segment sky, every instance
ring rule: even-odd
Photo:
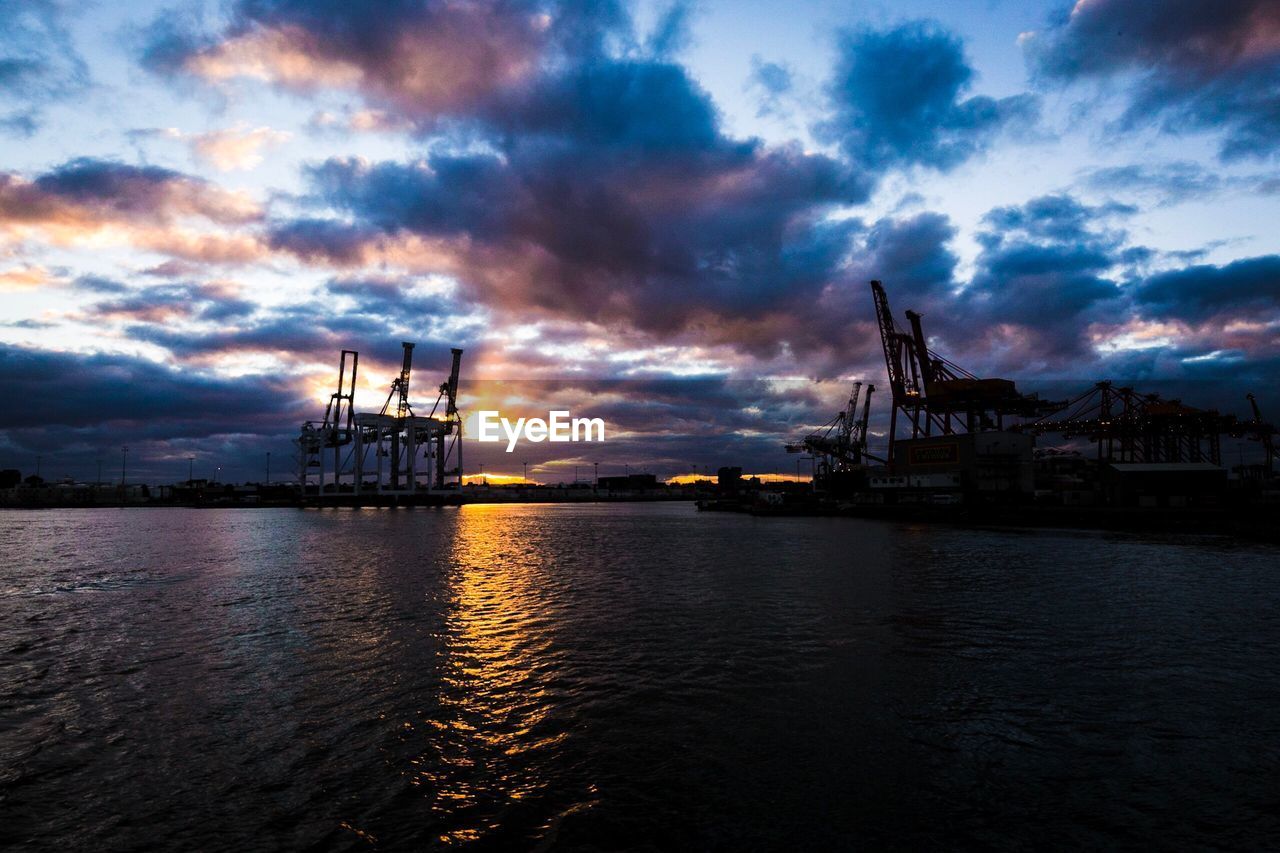
[[[558,408],[607,421],[607,441],[597,445],[468,446],[469,470],[560,482],[599,464],[600,474],[647,470],[665,477],[734,464],[753,472],[794,472],[782,444],[831,419],[856,379],[886,386],[868,279],[883,279],[895,311],[919,310],[933,348],[979,375],[1014,378],[1022,389],[1073,393],[1106,378],[1244,415],[1249,390],[1274,421],[1280,394],[1280,4],[1266,0],[1011,2],[997,0],[604,2],[256,0],[110,3],[0,0],[0,467],[84,480],[115,477],[127,445],[130,476],[162,483],[199,475],[246,481],[289,476],[299,424],[322,416],[343,348],[361,352],[357,409],[380,409],[400,362],[400,341],[416,341],[413,400],[429,410],[454,346],[464,348],[461,407],[530,416]],[[880,394],[870,443],[883,443],[888,410]]]

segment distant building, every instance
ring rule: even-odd
[[[741,485],[742,481],[742,471],[741,467],[734,466],[732,467],[722,467],[718,469],[717,476],[717,483],[719,490],[723,493],[732,493],[737,491]]]
[[[644,491],[658,488],[657,477],[652,474],[637,473],[619,476],[607,476],[598,478],[598,489],[613,491]]]

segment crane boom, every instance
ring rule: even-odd
[[[870,284],[873,293],[873,297],[892,394],[899,400],[905,393],[905,381],[901,367],[900,339],[895,329],[885,290],[879,280],[872,280]]]
[[[460,360],[464,349],[456,348],[451,348],[452,362],[450,374],[445,388],[441,389],[447,396],[447,405],[446,414],[451,416],[457,414],[457,408],[456,404],[460,366]]]
[[[868,384],[864,401],[862,414],[858,429],[860,448],[859,455],[865,458],[867,453],[869,416],[872,394],[876,387],[872,384]]]
[[[411,342],[402,342],[403,353],[402,368],[398,376],[393,380],[388,397],[380,413],[385,415],[390,408],[392,400],[396,400],[396,417],[403,418],[412,414],[408,397],[411,371],[412,367],[412,354],[415,344]]]

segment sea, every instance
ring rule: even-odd
[[[472,505],[429,509],[101,509],[0,511],[0,847],[12,851],[635,850],[1280,849],[1280,549],[1217,537],[960,527],[835,518],[767,518],[697,511],[690,503]]]

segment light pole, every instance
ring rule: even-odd
[[[523,472],[522,479],[523,483],[527,485],[527,470],[528,462],[524,461],[522,464],[523,468]]]
[[[268,451],[266,454],[266,482],[269,487],[270,484],[270,465],[271,453]]]
[[[194,455],[188,455],[189,471],[188,484],[189,486],[193,484],[193,471]]]
[[[598,462],[593,462],[594,484],[594,488],[598,489],[598,478],[599,480],[598,471]]]
[[[122,495],[124,492],[126,483],[127,463],[127,455],[129,451],[128,446],[122,446],[122,466],[121,487]]]

